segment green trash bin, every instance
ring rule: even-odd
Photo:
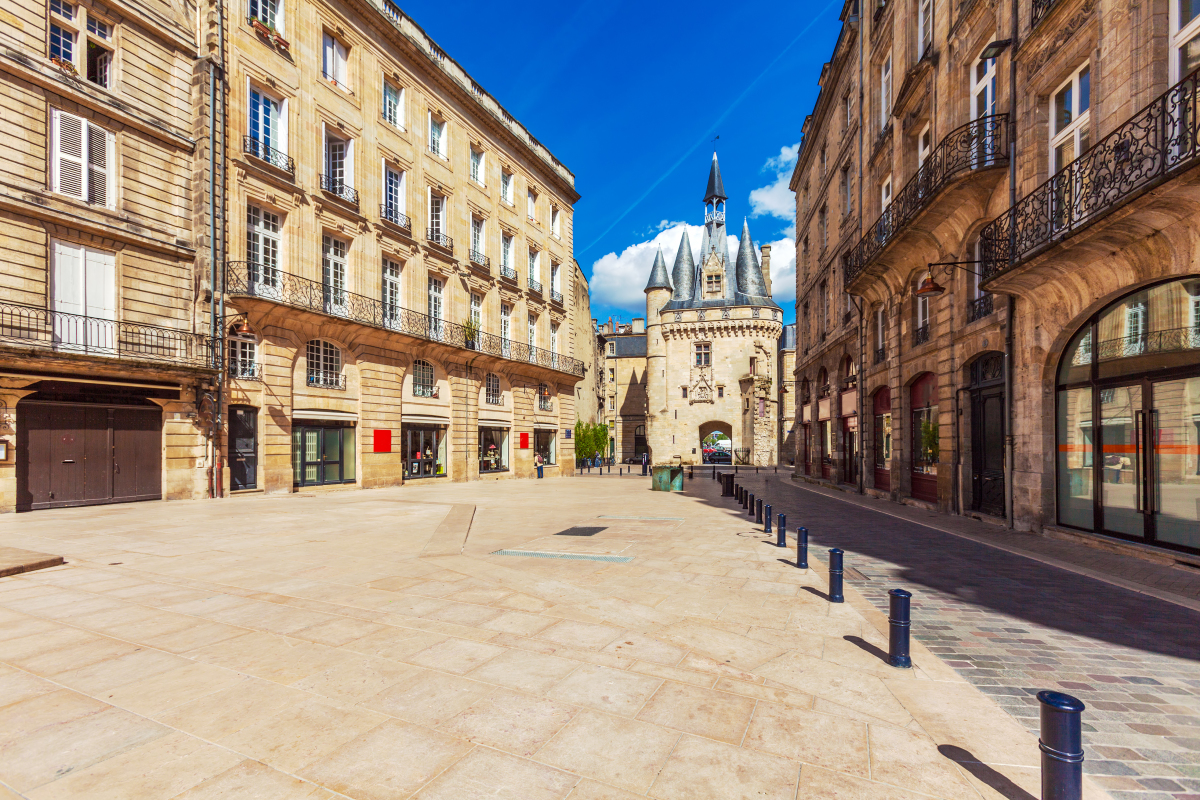
[[[671,466],[656,466],[652,468],[652,491],[682,491],[684,470],[681,466]]]

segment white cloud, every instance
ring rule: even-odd
[[[789,186],[792,171],[796,163],[801,143],[782,147],[779,154],[768,159],[762,169],[775,171],[775,181],[768,185],[752,190],[749,196],[752,217],[771,216],[790,222],[794,225],[795,213],[795,196]]]
[[[786,308],[788,304],[795,302],[796,280],[795,264],[796,254],[794,239],[790,238],[784,238],[770,243],[771,247],[771,263],[770,268],[773,297],[777,303]]]

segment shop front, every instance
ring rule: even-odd
[[[352,484],[356,482],[357,430],[357,416],[351,413],[320,410],[295,410],[293,414],[292,441],[293,485],[298,488],[323,485]]]
[[[538,426],[534,431],[534,444],[535,456],[540,456],[542,464],[548,466],[557,464],[556,455],[556,449],[557,429]]]
[[[446,438],[448,427],[445,420],[430,418],[419,418],[406,415],[402,420],[401,433],[401,447],[405,459],[404,480],[444,477],[447,475]]]
[[[506,425],[502,427],[496,425],[488,426],[481,422],[479,429],[479,447],[478,456],[480,474],[509,472],[510,468],[509,453],[509,436],[510,428]]]
[[[891,393],[889,387],[883,387],[875,392],[873,397],[874,433],[873,462],[874,488],[883,491],[891,491],[890,470],[892,443]]]
[[[925,373],[910,385],[911,424],[910,428],[911,444],[911,496],[915,499],[933,503],[937,503],[937,469],[940,452],[939,425],[937,413],[937,376],[932,373]]]

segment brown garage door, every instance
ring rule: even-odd
[[[18,405],[17,476],[17,511],[155,499],[161,499],[161,454],[162,418],[160,409],[82,404],[23,402]]]

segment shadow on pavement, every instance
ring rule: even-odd
[[[842,637],[842,639],[858,647],[868,653],[878,658],[886,664],[890,664],[889,654],[877,646],[868,642],[860,637],[852,635],[847,635]]]
[[[940,745],[937,750],[944,756],[952,760],[969,772],[976,778],[1002,795],[1009,800],[1038,800],[1005,776],[989,766],[979,761],[971,752],[959,747],[951,745]]]

